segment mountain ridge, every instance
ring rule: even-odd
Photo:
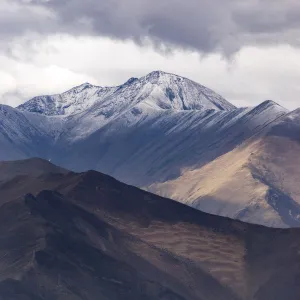
[[[126,183],[162,194],[170,198],[174,195],[155,187],[173,180],[184,177],[184,173],[203,168],[223,156],[243,145],[249,144],[268,135],[277,125],[281,118],[294,115],[273,101],[267,100],[255,107],[236,108],[219,95],[204,87],[180,76],[159,71],[155,71],[141,78],[131,78],[121,86],[110,88],[100,88],[101,96],[97,96],[97,88],[86,83],[66,92],[72,94],[68,99],[69,107],[50,105],[48,111],[30,112],[36,108],[31,101],[19,109],[2,106],[0,110],[0,159],[5,160],[23,159],[30,157],[41,157],[65,168],[78,172],[94,169],[114,177]],[[256,211],[240,214],[234,208],[225,213],[227,217],[238,218],[251,222],[251,213],[255,222],[269,225],[265,221],[254,217]],[[217,198],[217,205],[211,213],[221,213],[224,203]],[[282,224],[281,216],[275,213],[275,219],[269,224]],[[194,205],[200,210],[205,208],[200,205]],[[78,104],[79,110],[71,104]],[[239,193],[231,194],[238,198]],[[229,160],[234,164],[234,157]],[[173,199],[182,201],[182,197],[178,198]],[[238,211],[244,211],[244,206]],[[295,137],[298,130],[296,125]],[[188,193],[185,198],[190,199]]]
[[[0,280],[0,299],[44,299],[63,298],[68,300],[97,299],[136,299],[165,300],[169,299],[184,300],[282,300],[285,295],[290,300],[298,299],[300,290],[296,280],[291,280],[299,277],[299,229],[273,229],[203,213],[175,201],[157,196],[132,186],[126,185],[108,176],[95,171],[81,173],[65,172],[52,164],[49,172],[49,161],[32,159],[20,164],[27,173],[19,177],[19,170],[15,169],[16,162],[7,162],[4,170],[0,165],[0,177],[6,172],[17,175],[0,183],[0,233],[1,237],[0,252],[1,275]],[[41,174],[36,177],[35,168],[41,169]]]
[[[142,93],[147,93],[147,97],[142,94],[139,97],[148,101],[150,106],[157,106],[161,108],[186,109],[198,109],[203,107],[207,108],[224,109],[233,109],[235,107],[213,91],[186,78],[173,74],[160,71],[154,71],[140,78],[131,78],[123,84],[113,87],[103,87],[91,85],[86,83],[73,88],[61,94],[41,96],[36,97],[19,106],[18,109],[49,115],[70,115],[82,112],[87,109],[98,103],[105,102],[107,97],[116,98],[121,98],[120,91],[123,93],[129,88],[138,89]],[[161,98],[165,98],[164,102],[149,102],[149,98],[152,93],[159,93]],[[188,85],[190,90],[194,88],[195,98],[194,102],[184,94],[186,89],[184,85]],[[82,97],[76,100],[76,94],[83,93]],[[164,92],[161,88],[165,88]]]

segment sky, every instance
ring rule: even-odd
[[[102,86],[112,86],[121,84],[131,77],[141,77],[155,70],[160,70],[187,77],[212,89],[237,106],[254,106],[265,100],[272,100],[290,109],[300,107],[298,96],[300,92],[300,1],[294,0],[116,0],[0,0],[0,103],[16,106],[38,95],[60,93],[84,82]]]

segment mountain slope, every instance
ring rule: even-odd
[[[1,145],[0,150],[0,160],[12,160],[36,157],[49,158],[52,148],[62,131],[62,129],[67,121],[65,118],[57,117],[47,117],[42,115],[25,112],[13,108],[6,105],[0,105],[0,141]]]
[[[261,136],[254,139],[213,161],[203,167],[188,171],[175,180],[151,186],[150,190],[159,194],[176,199],[204,211],[232,217],[246,221],[278,227],[300,226],[300,191],[297,179],[300,175],[298,168],[300,147],[299,143],[300,123],[300,115],[298,109],[277,121]]]
[[[42,144],[44,143],[44,139],[39,129],[32,125],[31,121],[26,117],[26,113],[23,113],[17,110],[5,105],[0,105],[0,140],[1,144],[0,151],[0,157],[7,160],[24,158],[32,156],[37,156],[40,149],[43,153]],[[36,141],[35,145],[31,144],[34,139]]]
[[[77,130],[75,125],[62,135],[59,142],[60,150],[51,157],[52,161],[67,168],[78,171],[90,169],[96,169],[113,176],[126,183],[142,187],[146,187],[156,182],[163,182],[169,179],[178,177],[182,171],[191,167],[199,167],[233,149],[247,139],[261,131],[266,127],[271,126],[272,122],[284,115],[286,110],[277,105],[269,103],[264,103],[259,107],[246,109],[242,108],[228,112],[211,110],[199,111],[180,111],[168,110],[158,111],[146,109],[139,105],[139,112],[133,111],[126,112],[122,116],[107,124],[91,134],[86,134],[83,126],[84,122],[80,122]],[[98,124],[98,122],[88,114],[90,123]],[[82,134],[80,139],[74,137]]]
[[[0,182],[6,181],[13,178],[17,176],[25,176],[29,175],[31,176],[38,177],[46,173],[67,173],[68,171],[64,169],[54,165],[44,160],[37,158],[32,159],[12,161],[0,161]]]
[[[28,172],[26,176],[18,176],[5,182],[0,185],[1,204],[0,209],[0,262],[1,266],[0,285],[0,298],[7,299],[179,299],[224,300],[280,300],[285,296],[292,300],[298,299],[300,292],[297,280],[300,270],[299,260],[300,232],[296,229],[285,230],[265,228],[203,213],[171,200],[160,197],[121,183],[108,176],[92,171],[79,174],[61,172],[60,168],[53,167],[51,173],[46,173],[50,163],[45,162],[45,172],[40,176]],[[17,180],[22,187],[18,194],[11,194]],[[35,159],[25,162],[33,164],[33,170],[37,163],[43,169],[43,162]],[[15,163],[7,163],[6,170],[12,174],[15,169]]]

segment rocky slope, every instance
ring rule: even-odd
[[[272,229],[206,214],[171,200],[160,197],[121,183],[110,177],[94,171],[79,174],[68,172],[37,159],[20,162],[20,168],[15,172],[15,162],[0,165],[0,172],[2,179],[4,171],[12,175],[0,183],[0,263],[1,267],[0,282],[0,299],[91,299],[140,299],[265,300],[298,299],[300,294],[298,281],[300,269],[299,260],[300,233],[298,229]]]

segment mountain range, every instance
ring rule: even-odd
[[[25,160],[0,163],[0,300],[81,300],[85,299],[94,300],[138,300],[142,299],[155,300],[299,300],[300,262],[299,258],[300,232],[298,228],[274,229],[204,213],[182,204],[127,185],[96,171],[75,173],[54,165],[45,160],[35,158]]]
[[[35,97],[16,108],[0,105],[0,160],[12,160],[39,157],[50,161],[64,168],[79,172],[93,169],[112,176],[121,181],[184,203],[206,212],[254,223],[276,227],[298,227],[300,223],[300,192],[297,181],[299,177],[298,162],[300,127],[300,110],[291,112],[274,102],[268,100],[255,107],[237,108],[215,92],[186,78],[159,71],[155,71],[141,78],[132,78],[122,85],[115,87],[99,87],[86,83],[59,95]]]

